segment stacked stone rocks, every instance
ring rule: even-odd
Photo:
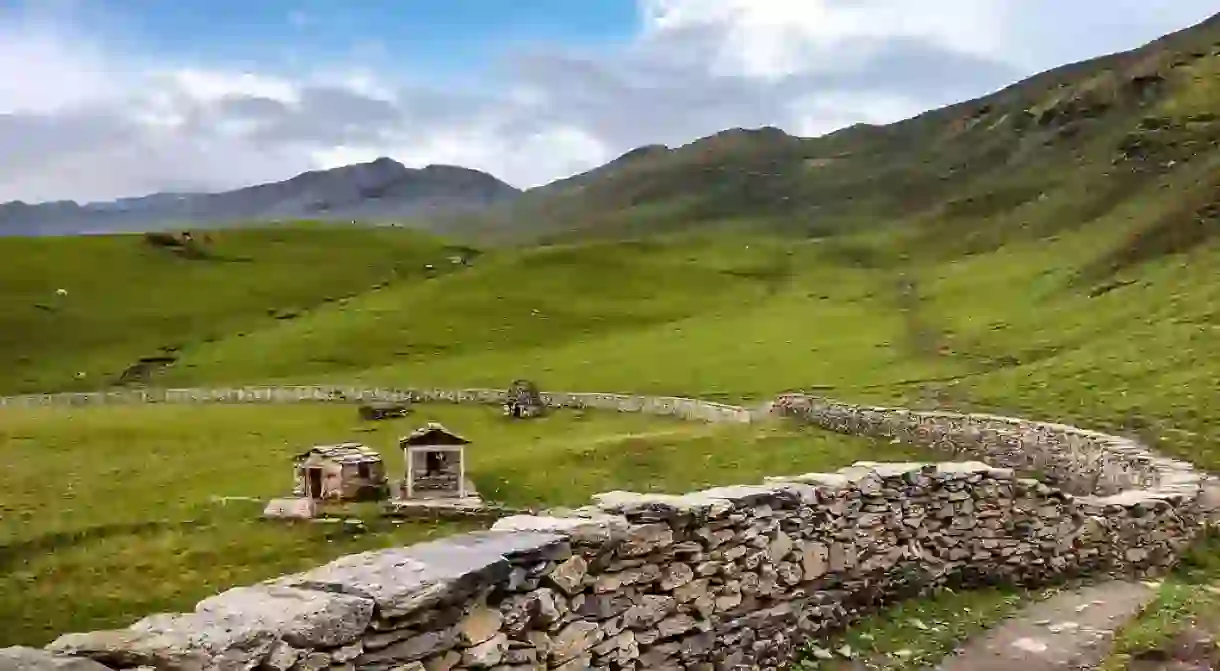
[[[778,397],[771,406],[776,415],[798,418],[835,432],[899,440],[959,456],[970,455],[996,465],[1034,473],[1074,494],[1108,496],[1138,489],[1161,496],[1182,498],[1195,496],[1205,479],[1191,464],[1157,455],[1137,441],[1066,425],[989,415],[946,412],[926,412],[850,404],[796,393]]]
[[[316,386],[287,386],[222,389],[152,389],[15,396],[0,396],[0,407],[71,406],[107,404],[172,403],[255,403],[278,404],[316,402],[454,403],[459,404],[500,405],[506,400],[505,390],[492,389],[404,389]],[[546,407],[559,408],[591,409],[670,416],[693,421],[745,423],[751,421],[750,412],[742,407],[689,398],[577,392],[546,392],[540,396]]]
[[[860,464],[838,472],[771,479],[764,485],[725,487],[679,496],[606,493],[591,507],[545,516],[518,516],[501,519],[491,530],[418,545],[347,556],[314,570],[223,593],[200,603],[194,613],[151,616],[124,630],[65,635],[48,647],[48,653],[92,660],[113,668],[214,669],[445,671],[452,669],[615,669],[780,669],[804,642],[818,638],[891,601],[935,587],[1005,581],[1038,584],[1085,571],[1144,576],[1164,569],[1192,531],[1184,502],[1166,498],[1152,506],[1144,496],[1097,505],[1004,469],[977,462],[938,464]]]

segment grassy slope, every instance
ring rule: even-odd
[[[920,262],[892,268],[864,269],[847,265],[828,243],[721,239],[714,243],[677,238],[652,242],[647,250],[624,244],[531,253],[502,259],[425,285],[385,290],[245,335],[185,349],[181,364],[165,373],[164,384],[223,384],[266,381],[356,381],[389,385],[500,386],[517,376],[533,377],[545,388],[683,394],[732,399],[760,399],[786,389],[831,386],[836,395],[883,401],[917,401],[924,390],[956,405],[1072,420],[1103,428],[1140,430],[1167,450],[1190,456],[1210,467],[1220,463],[1211,446],[1220,435],[1220,420],[1212,410],[1213,315],[1219,290],[1208,280],[1220,266],[1220,255],[1213,246],[1151,262],[1121,277],[1136,282],[1090,298],[1094,285],[1071,284],[1081,261],[1122,240],[1123,231],[1100,227],[947,262]],[[919,279],[919,318],[935,332],[935,348],[925,352],[912,343],[909,319],[896,307],[899,272]],[[934,384],[900,384],[920,380],[945,380]]]
[[[204,246],[215,258],[192,259],[146,244],[140,236],[107,236],[72,238],[0,238],[0,387],[5,393],[70,388],[94,388],[111,383],[138,358],[275,323],[272,312],[299,312],[367,290],[374,284],[418,281],[429,262],[445,271],[443,246],[439,242],[397,229],[346,230],[338,227],[311,226],[258,230],[227,230],[208,233],[213,242]]]
[[[291,490],[291,456],[312,443],[355,439],[381,450],[394,478],[402,462],[394,447],[397,436],[421,422],[440,421],[472,438],[470,472],[482,494],[515,505],[585,505],[593,493],[620,488],[648,491],[681,492],[703,487],[762,480],[763,476],[839,468],[864,455],[901,461],[918,455],[910,449],[781,425],[714,427],[640,415],[561,413],[531,422],[507,422],[495,408],[423,406],[408,420],[359,427],[352,407],[157,406],[0,411],[0,449],[9,475],[0,497],[0,645],[42,642],[60,632],[123,625],[141,614],[186,608],[213,591],[309,567],[339,555],[458,531],[460,526],[417,523],[395,525],[377,518],[366,505],[350,505],[348,513],[368,520],[369,533],[350,537],[332,525],[282,525],[257,521],[261,503],[238,500],[219,502],[214,497],[271,497]]]
[[[181,344],[182,361],[158,381],[168,384],[335,380],[384,384],[497,385],[525,375],[550,388],[633,391],[757,399],[790,388],[818,386],[845,398],[1000,410],[1138,433],[1162,449],[1217,469],[1220,423],[1215,396],[1220,193],[1216,186],[1220,60],[1214,24],[1128,56],[1070,67],[997,94],[887,128],[855,128],[816,141],[732,132],[675,152],[652,153],[529,203],[542,231],[573,241],[650,233],[648,240],[496,251],[460,273],[426,282],[400,281],[340,303],[325,300],[392,278],[394,268],[418,269],[438,248],[391,233],[314,233],[275,247],[260,232],[240,233],[261,271],[241,277],[239,263],[205,265],[151,256],[128,240],[23,242],[42,255],[4,276],[6,311],[2,352],[17,364],[0,382],[4,390],[96,385],[71,379],[77,369],[105,378],[156,346]],[[701,432],[702,428],[654,429],[629,438],[608,425],[586,435],[499,452],[486,467],[484,487],[511,501],[566,501],[605,486],[675,488],[742,479],[814,453],[846,460],[851,450],[803,450],[803,437]],[[92,553],[67,551],[32,561],[16,578],[47,590],[60,560],[86,567]],[[80,273],[68,296],[92,298],[58,310],[33,312],[32,302],[51,302],[61,273]],[[65,444],[100,445],[94,419],[65,427]],[[1166,604],[1203,596],[1208,579],[1172,584]],[[187,301],[144,298],[151,286],[201,288]],[[219,514],[209,533],[240,534],[246,513]],[[1178,625],[1152,617],[1129,640],[1149,641]],[[315,440],[317,425],[269,427],[267,435]],[[138,548],[162,548],[160,556],[195,556],[156,533]],[[571,484],[538,476],[540,464],[570,464]],[[838,234],[818,240],[763,236],[761,229]],[[919,298],[900,310],[899,280],[917,279]],[[268,308],[314,308],[292,321],[272,320]],[[16,435],[46,436],[56,423],[36,420]],[[118,436],[145,420],[141,412],[120,421]],[[254,572],[279,568],[273,560],[250,558]],[[250,419],[213,423],[249,433]],[[214,580],[189,569],[181,585]],[[289,533],[283,547],[317,547]],[[45,507],[45,492],[15,506]],[[10,437],[7,450],[28,449],[28,442]],[[85,622],[116,612],[103,604]],[[715,225],[705,236],[680,230]],[[230,443],[222,431],[208,445]],[[17,626],[44,632],[28,619]]]
[[[497,385],[524,373],[550,388],[612,389],[756,399],[786,388],[831,385],[834,396],[915,404],[929,402],[1071,420],[1089,426],[1136,431],[1165,449],[1214,468],[1220,459],[1212,446],[1220,432],[1213,401],[1215,284],[1207,280],[1220,270],[1220,248],[1207,246],[1128,269],[1118,279],[1134,281],[1092,298],[1095,285],[1073,283],[1082,264],[1124,241],[1138,220],[1102,222],[1082,231],[951,260],[880,261],[863,268],[846,259],[894,257],[891,238],[795,243],[787,240],[683,238],[499,254],[459,274],[416,285],[390,287],[237,337],[183,349],[183,363],[168,373],[165,383],[220,384],[281,378],[398,384]],[[513,503],[578,503],[598,489],[635,488],[675,491],[803,468],[809,458],[845,464],[858,456],[852,443],[827,443],[811,453],[804,438],[732,429],[646,424],[559,427],[552,438],[522,441],[482,428],[486,419],[441,417],[498,445],[479,454],[483,490]],[[245,419],[215,421],[211,409],[158,408],[126,411],[109,429],[135,446],[196,442],[171,451],[199,456],[224,471],[215,445],[246,455],[261,449],[262,435],[278,442],[321,440],[325,431],[315,423],[282,424],[261,408],[214,409],[251,415]],[[285,568],[270,552],[254,556],[225,534],[242,537],[250,509],[229,517],[209,512],[208,544],[226,546],[249,567],[239,574],[215,576],[184,567],[171,556],[196,557],[179,532],[148,531],[146,571],[158,565],[210,587]],[[57,424],[49,415],[11,429],[10,450],[39,444],[67,450],[61,462],[90,473],[122,470],[126,463],[104,449],[93,462],[80,456],[111,440],[92,420]],[[141,450],[132,458],[158,467],[155,478],[139,476],[157,500],[124,510],[153,511],[153,519],[193,519],[166,496],[180,490],[244,495],[227,482],[220,492],[212,484],[221,471],[198,470],[179,455],[152,462]],[[936,336],[932,352],[914,347],[895,295],[899,273],[919,278],[919,314]],[[48,488],[11,507],[50,514],[62,483],[79,479],[42,476]],[[255,496],[283,490],[282,474],[271,461],[247,467],[264,483],[251,489]],[[55,558],[19,575],[41,589],[61,573]],[[273,541],[308,559],[330,556],[296,534]],[[981,613],[1005,613],[1011,594],[969,596]],[[98,507],[94,524],[144,521],[146,512],[128,521],[121,511]],[[109,622],[110,607],[103,605],[85,620],[55,619],[55,624]],[[369,542],[405,541],[427,531],[411,527]],[[384,366],[390,352],[414,350],[427,353]],[[54,530],[56,523],[31,519],[29,529]],[[29,469],[45,469],[41,454],[30,453]],[[131,494],[91,492],[86,501]],[[1192,583],[1171,588],[1181,592],[1206,588]],[[197,434],[192,421],[218,428]],[[558,469],[572,477],[559,481],[549,475]],[[920,379],[944,381],[924,384],[897,384]],[[888,648],[903,647],[899,631]],[[335,353],[353,358],[335,364]]]
[[[806,233],[843,231],[893,220],[926,220],[937,246],[983,247],[1052,230],[1072,229],[1099,216],[1163,174],[1174,173],[1204,154],[1213,153],[1220,137],[1220,119],[1215,113],[1220,18],[1135,50],[1053,70],[989,95],[887,126],[855,126],[821,138],[796,138],[775,129],[731,130],[673,149],[639,150],[591,172],[531,191],[500,216],[479,222],[487,235],[529,232],[545,238],[639,235],[722,222],[746,227],[762,225]],[[1048,204],[1059,210],[1055,216],[977,224],[1013,213],[1030,203]]]

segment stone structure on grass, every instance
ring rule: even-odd
[[[463,498],[474,490],[466,478],[465,450],[471,441],[447,429],[439,423],[431,423],[400,439],[399,446],[403,451],[405,467],[405,476],[401,490],[402,498]]]
[[[492,405],[503,406],[506,400],[504,389],[370,388],[316,385],[308,386],[247,387],[214,389],[189,388],[175,389],[141,389],[13,396],[0,396],[0,407],[88,406],[95,405],[157,403],[194,404],[275,404],[393,402]],[[611,393],[550,391],[539,393],[547,409],[587,409],[639,413],[718,423],[749,423],[752,412],[742,407],[700,399]]]
[[[375,421],[396,418],[406,417],[410,411],[409,405],[404,402],[382,402],[362,403],[358,408],[358,416],[365,421]]]
[[[1094,573],[1142,576],[1161,572],[1193,534],[1194,514],[1186,497],[1134,502],[1124,497],[1084,502],[1057,489],[982,463],[862,464],[837,472],[776,478],[762,485],[725,487],[679,496],[609,493],[597,496],[595,505],[560,516],[504,517],[489,531],[344,557],[317,569],[226,592],[201,602],[191,614],[149,616],[125,630],[63,635],[48,647],[54,653],[87,657],[115,668],[298,669],[649,669],[778,669],[801,643],[840,628],[888,600],[915,595],[938,585],[968,586],[1005,580],[1034,585],[1072,575]]]
[[[941,411],[920,411],[845,403],[801,394],[784,394],[772,403],[773,414],[799,419],[836,432],[898,441],[914,444],[957,457],[965,454],[1023,473],[1038,474],[1039,478],[1073,494],[1107,496],[1121,493],[1154,501],[1196,496],[1205,478],[1187,462],[1159,456],[1137,441],[1068,425],[983,414],[971,414]]]
[[[467,476],[466,461],[466,448],[472,442],[437,423],[430,423],[401,439],[399,444],[404,456],[404,478],[397,490],[397,496],[389,504],[387,512],[394,515],[412,517],[436,517],[480,515],[492,510],[482,500]]]
[[[891,601],[943,586],[967,587],[998,582],[1039,585],[1074,576],[1109,574],[1134,578],[1162,574],[1196,535],[1206,515],[1205,477],[1183,462],[1159,457],[1133,441],[1065,426],[981,415],[919,412],[845,404],[799,395],[784,395],[772,404],[773,413],[844,432],[922,445],[957,456],[976,455],[992,462],[885,464],[863,462],[840,471],[773,477],[760,484],[716,488],[683,495],[602,494],[588,507],[562,513],[505,517],[487,531],[343,557],[324,566],[207,598],[190,613],[151,615],[123,630],[61,635],[46,650],[57,655],[89,659],[113,668],[224,669],[428,671],[437,669],[712,670],[783,668],[805,641],[818,639]],[[1058,485],[1020,476],[1025,471],[1048,474]],[[714,416],[736,417],[727,406]]]
[[[316,499],[304,497],[296,498],[281,498],[273,499],[266,504],[262,515],[264,519],[283,520],[310,520],[318,517],[318,505]]]
[[[377,500],[385,498],[389,490],[383,461],[379,453],[359,443],[350,442],[336,445],[319,445],[294,457],[294,496],[320,500]]]
[[[546,406],[536,385],[528,380],[521,379],[513,382],[505,393],[505,400],[503,407],[505,416],[518,419],[526,419],[540,416],[545,413]]]

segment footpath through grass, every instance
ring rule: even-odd
[[[1133,658],[1143,655],[1153,658],[1160,653],[1183,662],[1213,665],[1220,661],[1215,651],[1192,643],[1220,638],[1220,530],[1209,530],[1191,551],[1185,554],[1176,570],[1164,581],[1157,599],[1119,633],[1113,654],[1101,671],[1122,671],[1128,668]]]
[[[1049,597],[1054,589],[1037,591],[996,587],[967,591],[941,590],[922,599],[902,602],[861,620],[843,632],[825,640],[812,641],[804,647],[794,668],[798,671],[855,671],[863,667],[873,671],[916,671],[930,668],[950,653],[961,643],[988,630],[1033,601]]]

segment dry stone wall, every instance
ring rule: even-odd
[[[778,669],[789,661],[802,642],[842,627],[888,600],[915,595],[930,587],[1010,581],[1037,584],[1077,573],[1102,572],[1139,576],[1161,571],[1190,532],[1191,519],[1167,501],[1091,505],[1037,481],[1018,478],[1012,470],[976,463],[862,464],[834,473],[775,478],[762,485],[718,488],[680,496],[612,492],[598,496],[593,506],[553,516],[518,516],[501,519],[492,529],[423,544],[346,556],[320,568],[229,591],[200,602],[192,613],[152,615],[122,630],[64,635],[47,647],[54,654],[86,658],[116,669],[355,669],[413,671],[444,669]]]
[[[248,387],[224,389],[144,389],[0,397],[0,407],[72,406],[145,403],[257,403],[278,404],[312,402],[417,402],[479,404],[502,404],[505,399],[504,389],[407,389],[334,386],[282,386],[278,387]],[[582,408],[673,416],[684,419],[714,422],[750,422],[750,412],[742,407],[689,398],[577,392],[545,392],[540,395],[547,406],[561,408]]]
[[[1085,573],[1140,577],[1163,573],[1201,527],[1206,479],[1183,462],[1160,458],[1133,441],[1068,427],[992,416],[921,412],[853,405],[799,395],[784,395],[773,402],[771,411],[838,431],[912,442],[955,455],[974,454],[992,463],[882,464],[863,462],[841,471],[770,478],[763,484],[718,488],[682,495],[601,494],[586,509],[502,518],[488,531],[344,557],[319,568],[228,591],[200,602],[191,613],[151,615],[122,630],[63,635],[39,654],[111,668],[307,671],[445,671],[456,669],[730,670],[783,668],[804,641],[817,639],[894,599],[913,596],[931,588],[1009,582],[1035,585]],[[554,393],[543,395],[550,405],[652,412],[716,421],[751,421],[747,410],[685,399]],[[369,396],[364,389],[347,398],[495,403],[500,391],[372,391],[402,397]],[[207,392],[209,399],[276,403],[279,399],[332,400],[319,388]],[[161,401],[203,398],[199,391],[166,391]],[[1047,474],[1062,486],[1018,475],[1027,469]]]
[[[1175,500],[1196,497],[1205,477],[1189,463],[1159,456],[1137,441],[1071,426],[990,415],[919,411],[852,404],[798,394],[780,395],[771,406],[776,415],[794,417],[836,432],[907,442],[957,455],[972,455],[998,466],[1039,474],[1041,480],[1051,482],[1075,494],[1104,496],[1141,491],[1143,496]]]

